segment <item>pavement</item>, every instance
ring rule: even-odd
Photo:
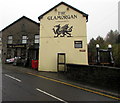
[[[66,73],[52,72],[43,72],[35,70],[36,69],[21,67],[23,66],[14,66],[11,64],[3,64],[2,67],[10,68],[16,70],[23,72],[26,72],[34,74],[38,76],[42,76],[53,79],[59,81],[63,82],[64,83],[68,83],[72,85],[79,86],[79,87],[89,89],[95,91],[95,92],[104,93],[104,94],[114,96],[119,98],[120,96],[120,94],[116,93],[118,92],[109,91],[104,89],[98,88],[94,86],[89,85],[84,83],[76,82],[78,81],[71,80],[66,77]]]

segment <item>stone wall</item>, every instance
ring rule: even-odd
[[[120,84],[120,80],[119,82],[120,76],[120,68],[109,67],[99,66],[89,66],[81,65],[71,64],[67,64],[67,77],[71,79],[79,81],[85,83],[96,86],[102,88],[109,89],[107,90],[112,90],[118,92],[120,92],[120,88],[119,90]]]

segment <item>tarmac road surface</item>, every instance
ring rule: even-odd
[[[64,103],[68,103],[72,101],[74,102],[77,101],[107,101],[112,102],[110,101],[115,101],[114,103],[118,102],[118,100],[113,98],[111,98],[93,93],[83,90],[79,89],[81,88],[76,88],[75,86],[71,86],[67,84],[69,83],[64,83],[50,78],[39,75],[35,75],[37,74],[31,72],[31,73],[22,72],[8,67],[6,69],[3,65],[2,72],[2,101],[42,101],[42,102],[47,101],[59,102],[59,101]],[[105,102],[100,102],[103,103]],[[27,103],[29,102],[25,102]],[[17,66],[16,67],[17,69]]]

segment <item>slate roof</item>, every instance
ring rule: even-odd
[[[40,24],[36,22],[29,18],[25,16],[22,16],[22,17],[18,19],[3,29],[1,30],[2,32],[8,28],[16,23],[21,20],[25,18],[26,19],[27,19],[32,22],[38,25]]]

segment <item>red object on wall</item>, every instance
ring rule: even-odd
[[[38,67],[38,60],[32,60],[32,67],[33,69],[37,69]]]

